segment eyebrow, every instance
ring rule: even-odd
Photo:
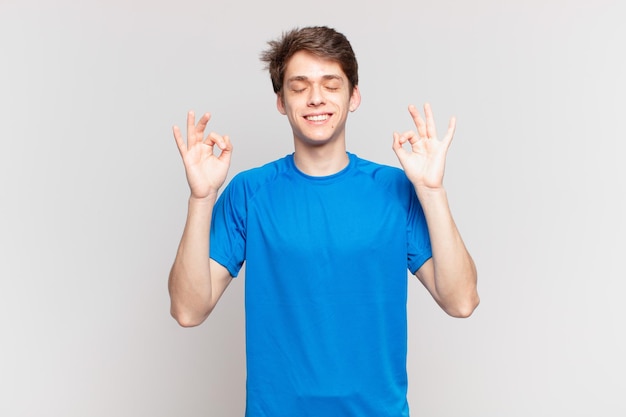
[[[326,81],[329,80],[338,80],[343,82],[343,78],[339,75],[333,74],[330,74],[322,76],[322,79]],[[289,82],[298,81],[302,81],[306,82],[310,79],[306,76],[299,75],[301,76],[295,76],[291,77],[286,81]]]

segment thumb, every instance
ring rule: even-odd
[[[403,165],[408,153],[406,149],[403,148],[403,144],[401,141],[402,136],[398,133],[397,132],[393,132],[393,137],[392,148],[398,159],[401,164]]]
[[[218,159],[224,162],[230,163],[233,148],[232,144],[228,135],[223,136],[223,143],[220,143],[220,155]]]

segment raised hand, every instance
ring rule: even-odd
[[[229,137],[212,132],[205,138],[204,133],[211,116],[208,112],[203,115],[196,125],[194,112],[190,111],[187,116],[187,142],[184,141],[178,125],[173,127],[173,133],[186,170],[186,175],[193,198],[202,199],[210,196],[215,197],[219,189],[225,181],[230,163],[232,148]],[[214,149],[215,145],[220,149],[219,155],[215,154]]]
[[[453,116],[450,120],[446,134],[442,140],[438,140],[433,114],[430,106],[427,102],[424,106],[424,120],[415,106],[409,105],[409,111],[417,129],[417,134],[411,130],[401,134],[394,132],[393,137],[393,148],[407,176],[416,188],[443,189],[443,179],[447,152],[454,135],[456,120]],[[411,150],[404,149],[403,145],[408,141],[411,146]]]

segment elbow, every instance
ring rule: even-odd
[[[474,294],[461,302],[459,302],[452,306],[448,306],[448,307],[444,309],[449,316],[456,318],[469,318],[473,313],[478,306],[480,302],[478,294]]]
[[[469,318],[480,304],[480,298],[478,292],[476,270],[472,263],[472,274],[469,275],[465,285],[457,287],[457,290],[446,299],[450,302],[443,306],[445,311],[450,316],[456,318]]]
[[[181,327],[185,328],[189,328],[198,326],[203,322],[201,321],[195,320],[186,318],[186,317],[182,318],[178,317],[174,317],[176,321]]]
[[[172,307],[171,312],[172,316],[181,327],[188,328],[194,327],[198,326],[204,322],[208,316],[210,312],[203,315],[195,314],[189,312],[181,311]]]
[[[171,272],[168,288],[170,297],[170,314],[182,328],[195,327],[203,323],[212,311],[214,305],[206,301],[208,297],[200,295],[189,290],[184,291],[174,285],[173,272]]]

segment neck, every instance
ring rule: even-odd
[[[294,154],[294,161],[297,168],[302,172],[311,176],[326,176],[334,174],[345,168],[349,163],[349,158],[346,152],[345,145],[335,147],[332,149],[326,146],[314,147],[296,147]]]

